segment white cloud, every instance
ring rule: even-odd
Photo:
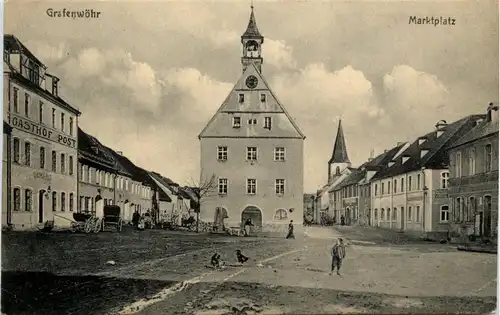
[[[60,43],[53,45],[47,42],[43,41],[32,40],[25,43],[26,47],[34,54],[44,63],[56,62],[61,60],[65,58],[68,54],[68,46],[64,43]]]
[[[266,59],[266,64],[270,64],[280,69],[285,68],[295,68],[297,64],[293,56],[293,51],[292,47],[287,44],[284,40],[279,40],[267,39],[262,47],[263,51],[263,55]]]

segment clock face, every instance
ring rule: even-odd
[[[252,75],[246,79],[246,86],[251,89],[253,89],[257,86],[258,82],[258,78]]]

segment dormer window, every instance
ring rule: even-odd
[[[407,162],[409,159],[409,157],[407,156],[403,156],[402,158],[402,162],[403,164]]]
[[[388,167],[392,167],[395,163],[394,161],[390,161],[388,164]]]
[[[242,102],[243,104],[245,100],[244,95],[245,94],[239,94],[239,101],[240,105]]]
[[[422,158],[430,151],[428,150],[421,150],[420,153],[420,158]]]
[[[241,118],[239,117],[233,117],[233,128],[240,128],[241,126]]]
[[[419,139],[418,140],[418,144],[419,146],[423,144],[426,140],[425,138],[421,138]]]
[[[249,119],[248,122],[249,125],[256,125],[257,123],[257,119]]]
[[[261,95],[260,99],[262,103],[265,103],[266,101],[266,94],[261,94]]]
[[[265,117],[264,126],[264,128],[271,130],[271,117]]]

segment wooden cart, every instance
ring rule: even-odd
[[[121,232],[123,228],[123,221],[120,215],[120,207],[115,205],[105,205],[103,211],[104,215],[102,221],[102,227],[103,231],[106,227],[116,227],[117,231]]]

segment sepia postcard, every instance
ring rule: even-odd
[[[3,88],[1,286],[1,314],[67,314],[90,315],[161,314],[226,315],[273,314],[495,314],[497,307],[497,263],[499,171],[499,2],[491,0],[423,1],[388,0],[356,1],[287,0],[53,1],[10,0],[3,3]]]

